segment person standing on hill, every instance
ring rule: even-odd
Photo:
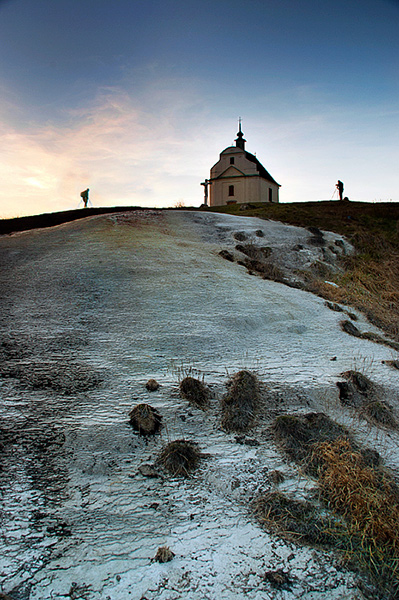
[[[339,200],[343,201],[343,196],[344,184],[339,179],[336,185],[336,187],[338,191],[339,195]]]
[[[88,188],[82,192],[81,193],[80,195],[84,203],[84,208],[87,208],[89,199],[89,188]]]

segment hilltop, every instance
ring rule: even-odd
[[[355,253],[341,258],[341,264],[344,271],[334,275],[324,272],[315,272],[306,280],[306,289],[331,301],[350,305],[362,311],[371,323],[381,328],[395,340],[399,342],[399,204],[391,202],[383,203],[322,201],[304,203],[237,205],[213,208],[190,209],[182,208],[181,210],[198,210],[275,220],[297,226],[335,232],[345,236],[355,249]],[[0,220],[0,234],[4,234],[36,228],[49,227],[89,216],[120,212],[143,210],[138,207],[102,207],[75,210],[11,219]],[[327,276],[337,287],[326,284],[325,280]],[[161,211],[175,209],[157,209]]]

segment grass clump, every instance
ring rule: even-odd
[[[372,401],[364,406],[361,411],[361,415],[368,421],[372,424],[392,429],[397,429],[398,423],[393,413],[392,409],[389,405],[382,401]]]
[[[344,406],[348,406],[357,409],[361,409],[374,399],[375,391],[375,387],[371,381],[366,376],[359,372],[350,370],[341,374],[347,380],[343,382],[337,382],[337,386],[339,389],[339,397],[340,401]]]
[[[259,390],[259,383],[256,375],[246,370],[243,370],[236,373],[231,379],[228,384],[229,388],[227,393],[222,399],[222,414],[221,423],[223,428],[227,431],[245,431],[253,424],[260,397]]]
[[[373,579],[383,591],[381,598],[398,598],[399,590],[399,491],[392,479],[381,470],[367,464],[361,452],[355,450],[349,441],[341,439],[333,442],[323,442],[314,449],[318,461],[322,466],[319,471],[319,479],[318,483],[321,494],[331,509],[346,518],[355,544],[351,558],[367,568]]]
[[[347,320],[343,320],[340,322],[340,326],[343,331],[354,337],[362,338],[362,334],[360,331],[351,321]]]
[[[180,476],[187,477],[194,470],[198,467],[201,455],[197,444],[193,442],[184,440],[176,440],[169,443],[162,451],[158,459],[158,463],[173,476]]]
[[[320,509],[309,502],[295,500],[279,492],[270,492],[256,499],[253,505],[255,515],[258,519],[267,529],[279,534],[283,535],[284,538],[301,543],[307,543],[313,545],[338,545],[336,531],[339,526],[336,521],[326,517],[320,516]]]
[[[378,398],[377,389],[373,382],[360,372],[350,370],[341,374],[347,380],[344,382],[337,382],[340,400],[343,405],[358,409],[358,414],[373,425],[396,429],[398,426],[392,407]]]
[[[342,320],[340,324],[342,330],[352,336],[355,337],[367,340],[372,341],[379,344],[385,345],[395,350],[399,350],[399,343],[395,341],[386,339],[380,335],[374,332],[361,332],[351,321],[347,320]]]
[[[142,403],[135,406],[129,414],[130,423],[134,429],[143,435],[152,435],[160,431],[162,424],[162,417],[157,410],[148,404]]]
[[[181,396],[186,399],[192,404],[197,407],[203,409],[207,408],[209,405],[209,390],[202,381],[199,380],[190,376],[186,376],[180,383],[179,387]]]
[[[340,438],[349,438],[349,433],[347,429],[334,421],[329,417],[323,413],[310,413],[302,415],[282,415],[276,418],[272,426],[272,432],[276,440],[282,447],[286,453],[291,459],[300,464],[307,473],[316,475],[320,465],[316,457],[313,453],[313,449],[316,444],[327,441],[333,441]]]
[[[263,511],[259,514],[262,522],[289,537],[293,531],[300,540],[312,543],[327,543],[344,551],[348,561],[366,570],[382,594],[376,598],[393,599],[399,598],[399,489],[393,480],[381,467],[379,454],[373,450],[360,448],[346,429],[321,413],[312,413],[305,415],[282,415],[275,420],[272,430],[276,438],[291,459],[300,464],[305,471],[317,479],[320,498],[335,515],[345,519],[346,525],[336,521],[322,520],[320,525],[316,518],[316,533],[312,530],[307,536],[308,527],[312,528],[311,509],[294,506],[292,500],[274,496],[259,501]],[[357,378],[357,372],[348,372],[347,376],[365,391],[369,384],[368,379]],[[319,542],[316,534],[320,529],[321,537]],[[384,419],[387,412],[383,409]]]
[[[154,558],[154,561],[161,563],[169,562],[173,559],[175,555],[168,546],[163,546],[158,548],[157,552]]]
[[[327,301],[326,300],[325,305],[331,310],[337,312],[343,312],[344,310],[339,304]]]
[[[223,249],[218,253],[221,257],[230,262],[234,262],[234,256],[232,253],[225,249]]]
[[[317,478],[320,498],[332,512],[331,516],[324,515],[320,508],[308,502],[294,500],[279,492],[271,492],[258,498],[253,505],[255,515],[265,527],[289,540],[312,545],[325,545],[344,551],[344,557],[350,566],[364,570],[375,584],[375,598],[381,600],[396,600],[399,596],[399,490],[392,478],[379,467],[367,462],[367,454],[355,448],[349,439],[338,438],[334,440],[317,443],[312,446],[312,463],[318,467],[313,472]]]
[[[342,373],[342,376],[346,378],[349,382],[353,384],[358,391],[362,393],[367,395],[369,393],[373,391],[373,384],[370,379],[361,372],[352,370],[349,370]]]
[[[289,574],[283,571],[283,569],[279,569],[275,570],[270,570],[265,572],[263,579],[269,583],[272,588],[279,590],[284,590],[291,591],[291,585],[293,581]]]
[[[151,392],[156,391],[159,389],[160,385],[155,379],[149,379],[146,384],[146,389]]]
[[[399,370],[399,360],[382,360],[382,364],[384,364],[394,369]]]

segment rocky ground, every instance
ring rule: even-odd
[[[325,301],[303,290],[310,273],[328,274],[339,268],[339,256],[353,249],[340,235],[250,218],[186,211],[137,211],[92,217],[51,228],[0,237],[1,269],[0,347],[2,532],[0,557],[1,591],[15,600],[72,599],[98,600],[205,599],[315,599],[376,597],[366,577],[348,566],[334,549],[290,541],[262,527],[254,514],[253,500],[275,489],[298,499],[315,501],[315,480],[289,460],[273,436],[271,426],[277,415],[322,412],[349,428],[358,442],[379,452],[385,465],[395,476],[399,465],[397,429],[377,426],[360,410],[367,391],[349,385],[342,373],[351,370],[365,375],[375,397],[390,404],[393,418],[398,417],[398,372],[394,368],[397,351],[382,344],[346,333],[340,323],[350,322],[361,332],[381,333],[348,307],[326,306]],[[229,378],[242,369],[256,373],[259,383],[259,403],[254,420],[245,432],[227,431],[221,427],[221,404]],[[178,438],[196,442],[203,456],[189,478],[172,476],[155,465],[164,445]],[[150,403],[162,417],[163,429],[153,437],[142,436],[129,425],[129,411],[139,403]],[[181,396],[178,383],[188,375],[203,380],[210,390],[209,405],[204,411]],[[154,560],[159,547],[168,546],[174,555],[167,563]],[[145,385],[151,377],[160,383],[159,389],[149,392]]]

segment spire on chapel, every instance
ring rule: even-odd
[[[245,150],[245,143],[246,141],[243,136],[244,134],[242,133],[241,126],[241,116],[239,119],[239,130],[237,134],[237,139],[235,140],[236,144],[236,147],[242,149],[240,150]]]

